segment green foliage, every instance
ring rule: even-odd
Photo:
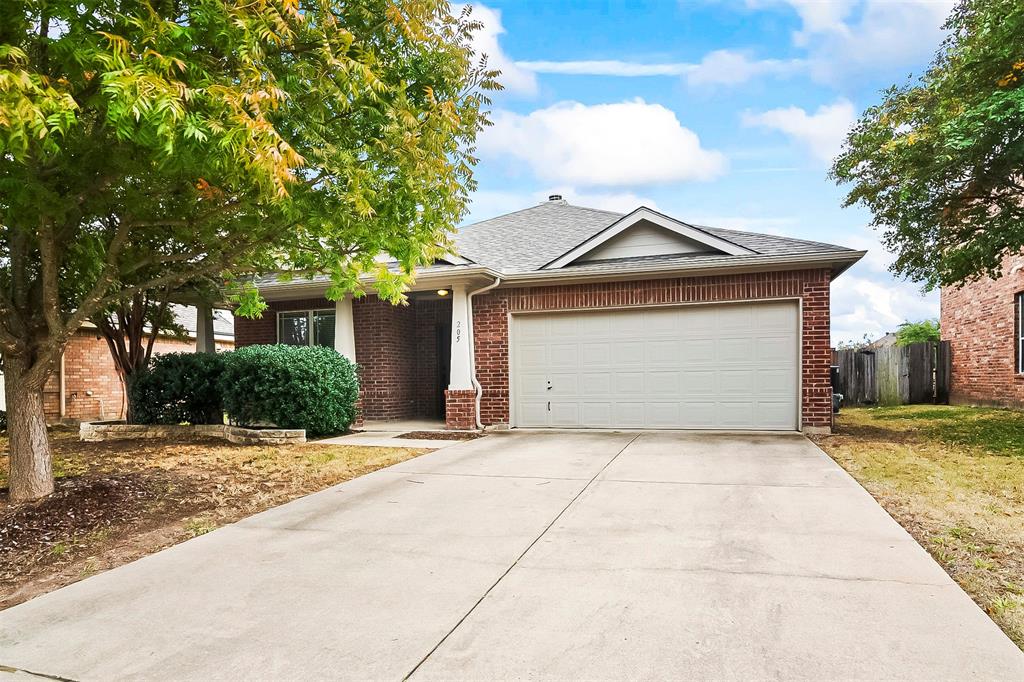
[[[106,0],[4,0],[0,28],[0,343],[11,381],[40,392],[68,340],[82,324],[142,292],[193,288],[226,292],[240,315],[255,316],[266,306],[251,283],[254,275],[276,272],[289,276],[328,275],[330,299],[361,288],[364,274],[383,298],[399,303],[416,267],[432,261],[450,247],[450,231],[463,218],[473,181],[475,138],[486,122],[487,93],[498,88],[493,71],[471,51],[472,33],[480,28],[467,7],[455,15],[447,0],[254,0],[250,2]],[[11,443],[14,467],[46,459],[45,441],[19,435]],[[17,476],[30,490],[12,490],[12,498],[32,499],[49,491],[39,477]],[[390,269],[375,259],[389,253],[399,265]],[[26,419],[25,410],[17,410],[11,419]]]
[[[473,178],[475,136],[485,124],[486,92],[500,87],[469,45],[479,25],[466,10],[454,16],[445,0],[328,0],[300,5],[296,0],[226,3],[197,0],[156,4],[134,0],[47,1],[10,0],[0,30],[0,285],[0,310],[24,308],[28,331],[0,314],[0,340],[12,352],[30,352],[24,339],[57,335],[141,291],[196,285],[228,290],[243,315],[257,315],[264,305],[250,283],[252,274],[281,271],[288,276],[321,273],[331,276],[330,298],[360,288],[359,274],[371,274],[383,298],[400,301],[416,266],[431,261],[449,246],[451,228],[462,219]],[[374,259],[385,251],[401,265],[391,270]]]
[[[897,331],[897,337],[896,342],[898,346],[904,346],[915,343],[924,342],[937,342],[941,339],[939,323],[937,319],[930,319],[917,322],[905,322],[900,325]]]
[[[223,424],[223,410],[219,381],[224,372],[225,354],[195,353],[170,353],[155,356],[149,368],[135,373],[129,385],[133,422],[141,424]]]
[[[963,0],[947,19],[948,36],[927,72],[916,83],[888,88],[881,103],[866,110],[848,136],[843,153],[835,161],[831,175],[840,182],[853,184],[845,204],[862,204],[872,211],[874,225],[883,229],[882,242],[897,256],[892,269],[932,288],[1000,274],[1004,257],[1024,250],[1024,4],[1016,0]]]
[[[225,370],[220,382],[225,407],[232,422],[245,426],[272,424],[282,428],[303,428],[312,436],[332,434],[345,431],[355,419],[359,387],[355,365],[331,348],[282,345],[246,346],[226,355]]]

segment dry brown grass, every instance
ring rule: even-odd
[[[0,438],[0,609],[100,571],[105,570],[298,497],[417,456],[427,450],[313,444],[281,446],[237,446],[218,440],[177,441],[126,441],[107,443],[81,443],[73,430],[56,429],[52,432],[57,490],[52,497],[31,505],[10,505],[6,496],[7,438]]]
[[[864,486],[898,522],[902,524],[1018,645],[1024,648],[1024,413],[1018,411],[946,406],[907,406],[892,408],[848,408],[838,415],[835,435],[815,438],[819,445]]]

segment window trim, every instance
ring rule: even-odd
[[[1019,291],[1014,294],[1015,314],[1015,343],[1016,359],[1015,366],[1016,374],[1020,375],[1024,375],[1024,291]]]
[[[294,315],[297,313],[305,313],[308,327],[308,343],[305,345],[310,347],[320,345],[315,342],[315,330],[313,318],[316,313],[328,313],[335,316],[335,321],[337,313],[336,308],[316,308],[314,309],[302,309],[280,310],[276,311],[276,319],[275,334],[277,343],[281,345],[281,330],[280,326],[282,315]],[[335,344],[329,346],[323,346],[334,348]],[[287,344],[290,345],[299,345],[297,344]]]

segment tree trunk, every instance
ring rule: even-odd
[[[10,458],[9,489],[11,502],[25,502],[39,499],[52,493],[54,489],[51,449],[46,426],[42,386],[31,385],[24,381],[25,367],[19,359],[6,356],[4,365]]]

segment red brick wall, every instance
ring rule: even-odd
[[[372,295],[353,300],[353,320],[355,328],[356,360],[360,367],[361,403],[361,417],[370,420],[395,420],[444,415],[436,414],[434,392],[442,390],[436,382],[436,349],[434,325],[442,319],[450,320],[451,301],[412,300],[409,305],[393,305]],[[270,302],[268,311],[259,319],[235,318],[235,333],[238,346],[258,344],[272,344],[277,342],[276,315],[277,311],[332,309],[336,304],[323,298],[313,298]]]
[[[950,402],[956,404],[974,404],[1024,406],[1024,376],[1016,373],[1016,317],[1015,294],[1024,290],[1024,270],[1014,271],[1024,265],[1024,256],[1006,258],[1003,268],[1004,276],[996,280],[987,278],[959,287],[944,287],[941,291],[941,306],[940,321],[942,339],[950,341],[952,362]]]
[[[658,304],[800,297],[803,302],[802,395],[802,423],[804,427],[830,427],[832,422],[830,377],[829,298],[831,276],[828,270],[801,271],[635,281],[510,289],[500,289],[474,298],[475,359],[478,378],[484,389],[481,404],[481,419],[484,424],[509,423],[508,316],[510,312],[634,306]]]
[[[64,353],[65,397],[65,419],[76,421],[123,418],[125,405],[124,391],[106,342],[92,330],[83,330],[70,339]],[[44,387],[44,407],[48,421],[55,422],[60,421],[60,372],[54,372]],[[195,352],[195,341],[159,338],[154,346],[154,353],[181,352]],[[234,344],[218,341],[216,345],[219,350],[230,349]]]
[[[466,430],[476,429],[475,411],[476,413],[475,402],[476,394],[474,390],[446,390],[446,425],[447,429]]]

